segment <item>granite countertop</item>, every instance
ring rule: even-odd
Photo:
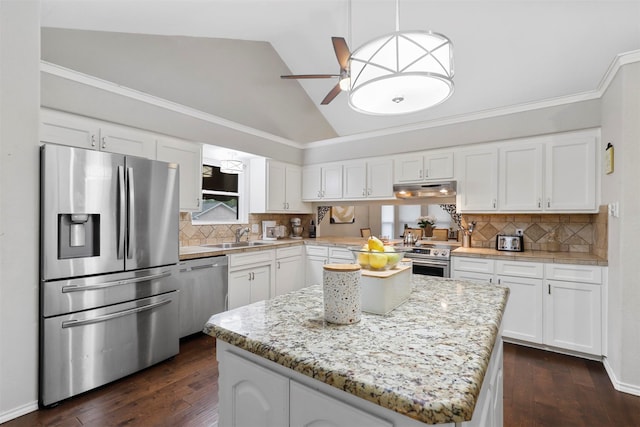
[[[323,321],[322,285],[314,286],[212,316],[205,326],[204,332],[226,342],[359,397],[422,422],[430,424],[467,421],[471,419],[499,330],[508,295],[508,288],[423,276],[414,276],[415,286],[408,301],[387,315],[362,314],[361,322],[350,325],[335,325]]]
[[[483,258],[505,259],[521,261],[553,263],[607,266],[609,261],[590,253],[562,252],[532,251],[514,252],[498,251],[494,249],[486,248],[468,248],[460,247],[451,252],[452,256],[474,257]]]

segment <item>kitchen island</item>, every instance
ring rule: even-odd
[[[213,316],[205,326],[205,332],[217,338],[217,356],[219,363],[220,426],[243,425],[306,425],[315,420],[328,420],[338,425],[416,426],[425,424],[462,425],[502,425],[502,344],[500,326],[509,291],[503,287],[416,275],[412,292],[408,301],[385,316],[363,313],[360,323],[349,325],[334,325],[323,321],[322,286],[314,286]]]

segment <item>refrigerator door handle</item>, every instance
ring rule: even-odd
[[[106,315],[93,318],[89,318],[84,320],[70,320],[62,322],[62,329],[104,322],[112,319],[129,315],[153,309],[157,307],[171,303],[172,299],[166,299],[161,301],[143,306],[130,309],[124,310]]]
[[[91,290],[95,290],[124,285],[153,280],[170,276],[172,272],[166,271],[159,274],[152,275],[140,277],[129,279],[106,282],[96,284],[88,285],[70,285],[62,287],[62,293],[79,292]]]
[[[128,225],[127,248],[127,258],[130,259],[134,257],[135,241],[134,237],[135,235],[135,196],[134,179],[133,168],[129,167],[127,169],[127,176],[128,184],[127,188],[128,204],[127,225]]]
[[[119,202],[118,211],[118,223],[119,221],[118,230],[117,253],[117,259],[122,259],[124,256],[125,238],[126,216],[126,204],[124,168],[123,166],[117,166],[118,182],[118,204]]]

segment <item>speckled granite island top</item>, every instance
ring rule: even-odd
[[[349,325],[334,325],[323,321],[322,286],[315,286],[212,316],[205,326],[204,332],[230,344],[384,407],[425,423],[463,422],[471,418],[498,333],[508,294],[508,288],[417,275],[414,279],[415,287],[408,301],[385,316],[363,313],[360,323]]]

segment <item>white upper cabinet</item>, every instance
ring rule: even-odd
[[[543,145],[539,143],[515,143],[499,149],[499,187],[498,208],[502,211],[538,211],[542,209],[543,187]]]
[[[40,142],[51,143],[81,148],[154,159],[156,154],[156,138],[154,134],[136,129],[104,122],[54,110],[41,109],[40,134]]]
[[[383,158],[378,159],[359,160],[343,162],[343,198],[349,200],[367,198],[393,198],[393,187],[392,183],[393,175],[393,163],[391,159]]]
[[[590,211],[595,212],[597,208],[597,177],[596,154],[598,135],[596,131],[585,131],[568,134],[555,135],[546,148],[545,177],[545,192],[544,209],[548,211]]]
[[[201,208],[202,186],[202,148],[201,144],[162,136],[157,141],[157,149],[156,158],[159,160],[179,164],[180,178],[180,211],[199,211]]]
[[[498,159],[498,153],[497,148],[486,148],[458,152],[459,165],[458,169],[459,173],[458,199],[459,211],[478,211],[482,212],[489,211],[497,211],[498,171],[497,167]]]
[[[458,190],[459,212],[567,212],[593,213],[597,211],[598,195],[598,169],[596,152],[598,140],[598,130],[586,130],[504,142],[499,144],[489,144],[485,149],[462,150],[458,153],[459,183]]]
[[[343,189],[342,178],[343,169],[341,164],[326,164],[324,165],[316,165],[306,166],[303,168],[302,185],[302,197],[304,201],[321,200],[337,200],[342,198],[342,193]]]
[[[255,213],[284,212],[293,213],[308,213],[312,211],[310,205],[302,202],[302,169],[298,166],[279,162],[264,158],[255,158],[250,161],[250,212]]]
[[[394,183],[407,183],[446,179],[451,179],[454,175],[454,156],[452,152],[419,153],[397,156],[394,160],[395,172],[394,179]]]

